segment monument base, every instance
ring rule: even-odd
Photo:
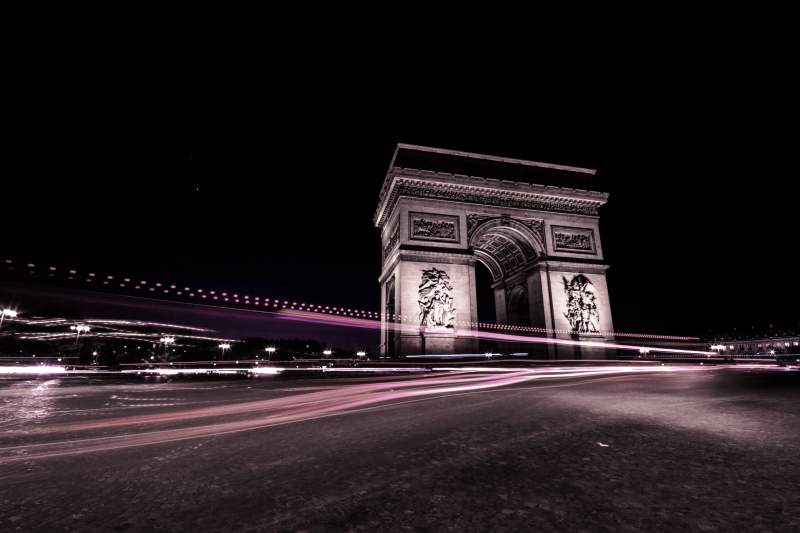
[[[463,354],[473,354],[477,352],[478,346],[477,339],[469,335],[459,335],[457,331],[452,328],[436,327],[420,327],[419,333],[400,335],[400,353],[410,355],[440,355]]]

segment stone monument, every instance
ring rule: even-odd
[[[497,324],[511,324],[540,328],[542,337],[581,340],[603,340],[612,338],[613,328],[601,243],[599,237],[599,208],[607,202],[607,193],[589,190],[595,170],[404,144],[398,144],[386,175],[374,221],[382,237],[382,270],[380,275],[382,315],[381,350],[387,356],[457,353],[474,353],[478,350],[475,264],[481,261],[491,273]],[[550,357],[587,357],[585,350],[550,346],[545,349]]]

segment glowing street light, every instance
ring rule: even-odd
[[[71,325],[69,329],[76,332],[76,344],[77,344],[81,333],[87,333],[91,331],[90,327],[84,324],[79,324],[75,325]]]
[[[327,349],[323,351],[323,355],[325,355],[327,357],[331,356],[333,352],[329,349]]]
[[[7,308],[3,308],[5,309],[0,310],[0,329],[2,326],[3,320],[7,317],[12,318],[16,318],[18,313],[14,310]]]
[[[167,353],[167,350],[169,345],[171,345],[175,344],[175,337],[173,336],[165,336],[160,339],[160,343],[164,343],[164,354],[166,357]]]
[[[271,359],[272,354],[276,351],[276,348],[274,347],[266,347],[265,350],[268,354],[268,360],[272,360]]]
[[[366,356],[366,352],[364,351],[359,351],[355,354],[359,357],[364,357]]]
[[[228,343],[220,343],[219,346],[222,355],[221,356],[223,360],[224,358],[225,351],[229,350],[231,347],[232,346]]]

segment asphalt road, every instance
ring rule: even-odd
[[[307,380],[265,379],[199,382],[106,382],[69,378],[0,381],[0,531],[522,531],[798,531],[800,523],[800,371],[696,367],[672,371],[632,373],[585,368],[540,372],[481,373]]]

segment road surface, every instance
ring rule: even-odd
[[[578,367],[531,371],[450,373],[360,378],[126,382],[71,378],[10,379],[0,382],[0,531],[550,531],[685,531],[798,531],[800,522],[800,371],[721,367],[653,367],[651,371]]]

